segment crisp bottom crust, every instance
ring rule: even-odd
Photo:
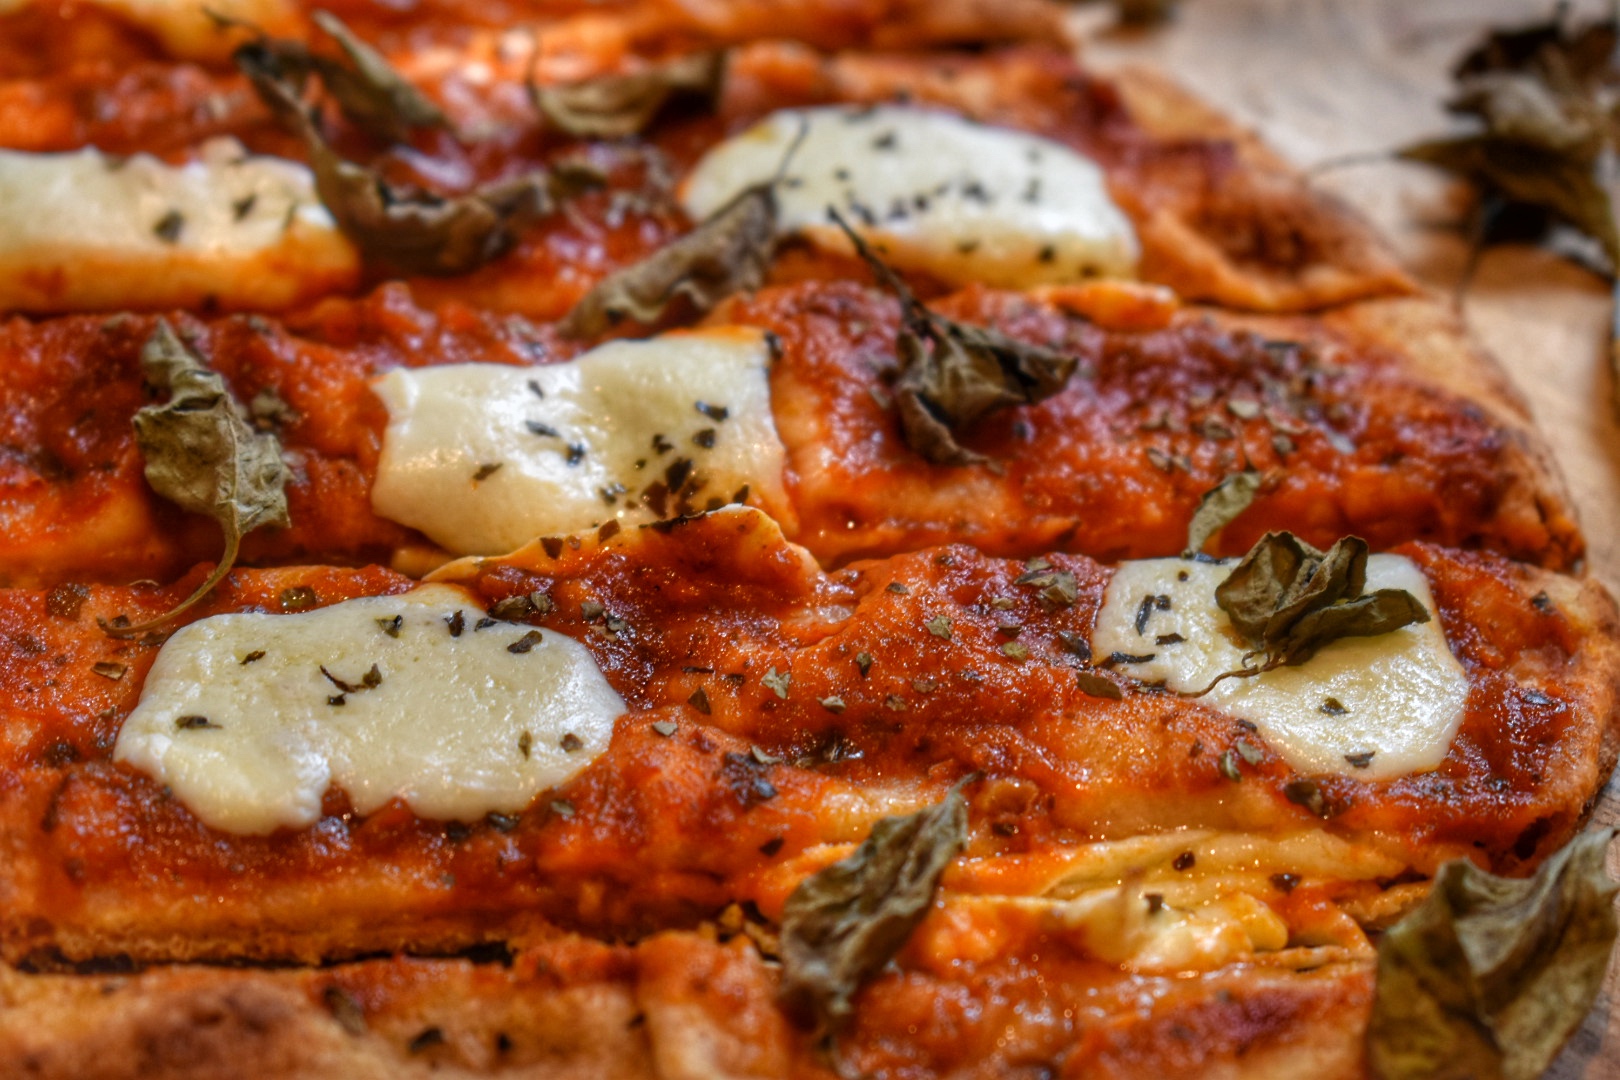
[[[361,962],[316,970],[240,970],[172,966],[129,975],[42,975],[0,970],[0,1055],[19,1075],[46,1080],[193,1080],[250,1074],[262,1080],[342,1076],[359,1080],[396,1077],[705,1078],[833,1075],[807,1034],[784,1023],[770,1005],[776,973],[742,937],[726,943],[691,932],[664,934],[628,948],[562,938],[519,952],[509,964],[404,958]],[[1176,986],[1114,974],[1084,987],[1089,1007],[1073,1009],[1082,994],[1055,990],[1047,1007],[1070,1006],[1069,1018],[1056,1024],[1068,1045],[1054,1046],[1051,1031],[1011,1029],[981,1057],[964,1036],[947,1034],[956,1005],[914,972],[888,974],[860,1000],[863,1009],[834,1052],[849,1075],[904,1064],[944,1077],[1051,1076],[1356,1077],[1363,1073],[1360,1041],[1372,984],[1371,962],[1364,959],[1301,972],[1251,967],[1192,980],[1198,1001]],[[896,1012],[909,1014],[912,1036],[889,1026]]]

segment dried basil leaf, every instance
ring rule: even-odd
[[[991,328],[956,322],[932,312],[920,302],[894,271],[882,262],[834,209],[827,211],[872,270],[879,283],[893,291],[901,302],[902,318],[897,340],[900,374],[892,389],[907,444],[935,464],[964,465],[986,462],[987,458],[962,446],[954,436],[990,412],[1009,406],[1037,403],[1061,391],[1079,364],[1077,357],[1015,340]]]
[[[1050,612],[1073,605],[1078,598],[1078,584],[1072,572],[1058,569],[1046,565],[1027,571],[1015,579],[1014,585],[1036,588],[1038,601],[1044,610]]]
[[[1475,250],[1501,239],[1541,239],[1558,226],[1568,227],[1598,243],[1608,264],[1597,269],[1611,276],[1615,298],[1620,298],[1620,240],[1616,193],[1620,188],[1620,65],[1615,62],[1620,23],[1615,13],[1574,27],[1566,24],[1567,7],[1559,4],[1550,19],[1513,29],[1493,31],[1461,57],[1453,71],[1459,89],[1447,108],[1478,123],[1475,131],[1459,137],[1423,141],[1396,151],[1400,157],[1446,170],[1474,184],[1480,195],[1475,224]],[[1611,366],[1620,377],[1620,302],[1617,306],[1609,344]]]
[[[850,1017],[852,999],[859,987],[898,951],[927,912],[944,869],[966,843],[967,807],[959,785],[939,804],[908,815],[882,818],[853,854],[805,879],[790,895],[784,909],[781,939],[783,970],[781,998],[790,1011],[814,1021],[822,1032],[834,1035]]]
[[[1209,539],[1242,513],[1251,504],[1259,489],[1261,476],[1258,472],[1250,470],[1229,475],[1201,497],[1199,505],[1189,523],[1187,544],[1183,554],[1188,558],[1202,552]]]
[[[775,247],[778,214],[773,181],[745,189],[686,234],[650,256],[603,279],[575,305],[562,325],[563,332],[578,338],[595,338],[626,317],[642,324],[653,323],[677,297],[685,297],[697,313],[706,312],[733,292],[755,290],[764,282]]]
[[[1342,638],[1378,636],[1408,625],[1426,623],[1429,619],[1429,613],[1416,598],[1404,590],[1382,589],[1358,598],[1306,613],[1291,628],[1278,652],[1281,665],[1297,665],[1305,662],[1325,645]]]
[[[554,210],[552,175],[537,173],[486,186],[466,195],[446,198],[426,193],[403,193],[385,182],[373,171],[340,158],[316,135],[308,139],[318,194],[345,235],[368,256],[403,273],[442,276],[465,274],[506,253],[515,241],[515,229]]]
[[[243,27],[254,32],[257,37],[234,50],[232,59],[265,96],[258,80],[268,78],[286,85],[295,101],[302,97],[311,76],[317,77],[349,121],[372,136],[390,143],[404,141],[412,128],[429,127],[449,128],[451,124],[439,108],[393,69],[377,51],[356,36],[338,18],[323,10],[312,15],[319,26],[337,41],[348,59],[348,64],[314,53],[302,41],[274,38],[253,25],[210,13],[222,25]],[[279,104],[266,99],[266,105],[279,115]]]
[[[1492,192],[1490,199],[1507,204],[1528,204],[1541,208],[1558,220],[1597,240],[1613,264],[1620,247],[1610,189],[1599,181],[1592,161],[1584,161],[1564,149],[1506,137],[1481,135],[1419,142],[1398,150],[1400,158],[1441,168]]]
[[[1425,901],[1382,935],[1378,948],[1378,978],[1367,1042],[1369,1063],[1380,1080],[1531,1080],[1543,1072],[1586,1016],[1599,992],[1617,931],[1612,901],[1618,889],[1604,871],[1604,858],[1614,831],[1606,829],[1580,835],[1526,879],[1507,879],[1480,870],[1467,860],[1454,860],[1442,866]]]
[[[289,83],[272,71],[242,63],[239,49],[238,64],[280,121],[303,139],[310,157],[317,194],[345,235],[369,257],[402,273],[441,276],[466,273],[504,254],[514,244],[516,228],[554,210],[557,200],[600,181],[599,176],[583,168],[541,172],[486,186],[470,194],[447,198],[423,192],[405,192],[384,181],[374,170],[343,159],[330,147]]]
[[[603,76],[564,86],[539,86],[531,80],[528,85],[531,102],[548,125],[573,136],[585,138],[620,138],[640,133],[674,96],[695,96],[711,102],[718,96],[725,70],[724,53],[697,53],[677,58],[631,74]]]
[[[1365,586],[1366,542],[1356,537],[1343,538],[1325,554],[1287,532],[1266,534],[1216,588],[1216,601],[1242,635],[1262,645],[1282,640],[1293,623],[1306,613],[1358,595]]]
[[[358,37],[337,17],[326,11],[315,11],[311,17],[319,27],[338,42],[349,62],[347,66],[323,57],[315,57],[315,70],[347,119],[368,133],[387,142],[404,142],[413,128],[446,128],[450,125],[443,111],[390,66],[380,53]]]
[[[1165,23],[1175,16],[1180,0],[1112,0],[1120,25],[1135,27],[1148,27]]]
[[[1089,671],[1076,672],[1078,688],[1084,693],[1092,697],[1114,700],[1123,700],[1123,691],[1119,685],[1105,676]]]
[[[220,376],[209,370],[180,340],[166,320],[160,320],[140,354],[144,376],[149,384],[170,395],[167,404],[143,406],[133,418],[137,444],[145,460],[144,475],[154,492],[188,512],[207,515],[220,523],[226,547],[213,572],[191,595],[166,614],[138,625],[105,629],[115,637],[130,637],[165,624],[203,598],[223,579],[235,562],[242,536],[264,525],[288,526],[289,521],[285,490],[288,475],[277,438],[251,429],[244,409],[231,395]]]
[[[1364,596],[1368,544],[1357,536],[1340,539],[1325,554],[1287,532],[1265,534],[1216,588],[1216,602],[1253,647],[1242,668],[1221,674],[1200,695],[1225,678],[1253,676],[1278,667],[1303,664],[1325,645],[1342,638],[1379,635],[1429,620],[1429,613],[1418,600],[1405,590],[1383,589]],[[1259,665],[1247,666],[1253,657],[1260,657]]]

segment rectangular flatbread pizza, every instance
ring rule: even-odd
[[[1093,73],[1045,1],[433,0],[423,5],[0,0],[0,1074],[39,1077],[839,1077],[1406,1077],[1434,1044],[1459,1062],[1520,1054],[1536,1072],[1588,1009],[1615,933],[1600,836],[1582,829],[1620,754],[1620,615],[1594,579],[1565,485],[1515,391],[1445,302],[1414,282],[1364,223],[1218,114],[1155,72]],[[1514,964],[1468,967],[1466,935],[1504,922],[1523,927]],[[1514,1009],[1550,979],[1573,988],[1530,1050]]]

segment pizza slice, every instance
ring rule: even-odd
[[[98,628],[168,607],[189,585],[6,592],[9,782],[2,804],[6,958],[35,967],[99,958],[316,961],[384,950],[429,954],[500,942],[520,950],[511,969],[404,960],[266,977],[153,972],[110,994],[117,1019],[82,1046],[161,1029],[148,1004],[167,1000],[284,1038],[315,1022],[330,1053],[399,1053],[400,1037],[378,1046],[357,1017],[400,1032],[396,1011],[423,1018],[404,1046],[494,1069],[489,1028],[415,996],[474,981],[481,999],[538,1019],[508,1038],[582,1068],[601,1061],[547,1024],[570,995],[634,996],[658,1061],[725,1044],[808,1068],[814,1035],[779,1006],[781,943],[794,890],[896,816],[962,798],[963,847],[894,963],[861,985],[840,1053],[870,1075],[947,1073],[957,1059],[994,1072],[1031,1056],[1104,1071],[1166,1061],[1168,1027],[1214,1028],[1257,1009],[1255,1024],[1200,1037],[1192,1061],[1210,1068],[1252,1049],[1290,1063],[1320,1051],[1342,1072],[1358,1063],[1374,962],[1367,934],[1410,908],[1448,857],[1522,871],[1568,841],[1616,755],[1613,604],[1594,586],[1490,556],[1412,545],[1368,563],[1368,589],[1410,589],[1429,621],[1368,638],[1343,638],[1221,696],[1185,697],[1236,653],[1211,589],[1233,566],[1183,558],[1107,566],[1057,554],[1030,567],[951,546],[824,573],[756,510],[724,510],[666,526],[544,540],[510,557],[458,563],[425,587],[381,571],[240,571],[168,640],[115,641]],[[19,1053],[73,982],[13,975],[5,1035]],[[1036,953],[1045,1007],[1083,1010],[1055,1027],[1026,1005]],[[713,1007],[701,970],[728,974],[741,1015]],[[609,952],[568,932],[642,942]],[[987,1006],[995,1023],[948,1019]]]
[[[1226,639],[1211,591],[1230,566],[1171,558],[1107,568],[1058,555],[1034,571],[957,546],[824,572],[756,511],[730,509],[664,527],[545,539],[509,558],[461,563],[439,576],[471,587],[421,586],[379,570],[240,571],[204,605],[217,617],[130,641],[104,632],[166,610],[195,584],[9,592],[8,732],[6,955],[14,961],[42,948],[71,957],[318,959],[374,950],[434,951],[517,937],[532,918],[631,934],[748,900],[770,914],[829,846],[861,838],[877,818],[929,804],[965,775],[980,840],[970,849],[986,888],[1046,894],[1090,844],[1126,843],[1144,869],[1198,847],[1188,829],[1285,864],[1291,844],[1324,846],[1363,868],[1326,887],[1354,892],[1467,855],[1503,870],[1533,863],[1569,838],[1613,761],[1612,613],[1598,588],[1489,557],[1416,546],[1372,561],[1373,589],[1390,573],[1433,614],[1426,627],[1338,646],[1343,661],[1229,681],[1210,696],[1187,698],[1224,671],[1250,665]]]
[[[1410,282],[1360,222],[1230,131],[1192,139],[1158,103],[1133,112],[1123,84],[1096,79],[1058,48],[1027,45],[981,54],[822,54],[795,43],[759,42],[731,48],[711,109],[684,105],[646,112],[643,99],[627,98],[617,106],[643,136],[613,146],[593,137],[611,106],[628,78],[659,89],[682,62],[614,53],[531,71],[532,50],[443,65],[445,49],[417,36],[416,53],[392,56],[423,110],[413,140],[380,152],[360,121],[327,121],[334,147],[316,151],[272,120],[243,75],[154,59],[115,104],[96,105],[110,69],[96,62],[0,82],[0,185],[10,217],[0,222],[0,304],[36,312],[196,306],[275,310],[403,273],[428,303],[455,299],[548,319],[562,318],[593,285],[684,236],[744,187],[773,176],[804,120],[828,168],[786,173],[776,191],[786,252],[771,272],[778,280],[847,277],[854,263],[824,222],[831,202],[871,233],[913,238],[902,250],[934,254],[907,268],[940,275],[946,285],[977,281],[1019,286],[1141,273],[1194,299],[1259,310],[1299,310],[1412,290]],[[485,215],[487,265],[443,267],[400,257],[401,235],[440,244],[448,222]],[[503,202],[522,181],[585,166],[607,177],[610,192],[544,201],[516,217]],[[303,166],[330,149],[348,156],[346,181]],[[546,90],[573,104],[536,119]],[[388,185],[377,207],[349,183]],[[215,279],[201,273],[202,260],[220,263]],[[277,46],[305,57],[305,44]],[[621,88],[602,98],[604,79]]]
[[[646,522],[740,500],[766,509],[828,565],[959,540],[1011,557],[1064,549],[1111,560],[1178,553],[1201,496],[1233,474],[1252,473],[1259,482],[1253,505],[1229,527],[1221,551],[1240,554],[1268,529],[1291,529],[1319,547],[1354,532],[1381,549],[1412,538],[1493,550],[1554,568],[1573,566],[1583,550],[1558,480],[1515,400],[1486,381],[1496,375],[1451,320],[1425,301],[1368,303],[1324,318],[1252,323],[1197,309],[1180,312],[1159,293],[1125,293],[1109,285],[1031,297],[978,288],[936,302],[938,312],[1059,354],[1076,372],[1050,399],[993,413],[963,428],[962,444],[990,464],[933,463],[908,441],[896,401],[898,305],[869,286],[813,282],[764,292],[726,308],[713,328],[588,349],[551,328],[453,307],[428,313],[391,289],[358,303],[334,301],[291,326],[256,317],[176,322],[197,356],[225,377],[237,400],[290,457],[290,524],[249,534],[243,556],[251,562],[368,561],[427,568],[454,554],[500,554],[544,534]],[[0,331],[10,363],[0,380],[11,444],[28,448],[5,466],[13,526],[0,545],[13,584],[173,576],[221,551],[217,526],[156,496],[132,420],[150,401],[140,363],[157,321],[134,315],[13,322]]]
[[[1097,79],[1058,46],[1053,9],[1037,3],[571,2],[313,9],[258,0],[213,19],[196,5],[105,2],[83,12],[12,3],[0,30],[0,307],[29,313],[3,325],[7,541],[0,604],[0,1060],[40,1075],[225,1075],[256,1052],[267,1075],[1292,1075],[1363,1076],[1379,936],[1465,861],[1515,876],[1557,871],[1616,754],[1614,604],[1578,571],[1583,547],[1558,479],[1503,379],[1357,220],[1315,194],[1255,141],[1149,73]],[[209,590],[217,527],[159,497],[131,422],[178,369],[225,385],[209,406],[285,460],[291,525],[250,531],[239,568]],[[871,948],[828,958],[810,946],[817,902],[873,875],[850,933]],[[917,350],[975,367],[959,402],[916,382]],[[718,47],[728,48],[724,86],[658,97]],[[399,99],[380,115],[336,88],[360,71]],[[894,52],[955,41],[1011,47]]]

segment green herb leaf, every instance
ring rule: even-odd
[[[1242,513],[1251,504],[1259,489],[1261,476],[1253,470],[1229,475],[1202,496],[1198,507],[1189,523],[1187,544],[1183,553],[1186,558],[1202,552],[1209,539]]]
[[[318,195],[344,234],[369,257],[403,273],[441,276],[467,273],[504,254],[513,245],[517,228],[554,210],[558,201],[600,181],[600,176],[576,166],[550,173],[539,172],[486,186],[463,196],[443,197],[424,192],[407,192],[385,182],[376,171],[341,158],[329,145],[287,81],[274,73],[248,65],[241,68],[280,121],[303,139],[309,154]]]
[[[898,951],[927,913],[942,873],[966,842],[967,807],[958,785],[941,803],[910,815],[882,818],[853,854],[802,881],[788,899],[784,909],[781,939],[783,970],[781,997],[788,1009],[815,1022],[822,1032],[834,1035],[850,1017],[855,992]]]
[[[773,182],[748,187],[689,232],[643,260],[603,278],[575,305],[562,325],[563,332],[578,338],[595,338],[626,317],[640,324],[653,324],[676,299],[684,296],[696,313],[706,312],[732,293],[757,289],[765,280],[776,243],[777,207]]]
[[[1220,675],[1210,686],[1226,678],[1251,676],[1283,666],[1303,664],[1326,644],[1342,638],[1379,635],[1430,619],[1429,613],[1417,599],[1405,590],[1385,589],[1364,596],[1368,547],[1357,536],[1340,539],[1325,554],[1287,532],[1265,534],[1216,588],[1216,602],[1254,647],[1243,668]],[[1262,658],[1258,666],[1247,666],[1253,657]]]
[[[398,74],[374,48],[353,34],[340,19],[326,11],[315,11],[311,17],[319,27],[338,42],[350,63],[346,65],[318,57],[316,71],[346,117],[358,127],[387,142],[404,142],[412,128],[445,128],[450,125],[443,112],[413,85]]]
[[[167,404],[143,406],[133,417],[137,444],[145,461],[144,476],[154,492],[188,512],[209,515],[219,523],[225,538],[225,549],[214,571],[187,599],[160,617],[132,626],[106,629],[115,637],[130,637],[165,624],[206,596],[234,565],[242,536],[264,525],[289,525],[285,488],[288,476],[276,437],[252,430],[241,405],[231,396],[222,379],[184,345],[166,320],[160,320],[142,349],[141,360],[146,382],[170,395]]]
[[[1531,1080],[1543,1072],[1586,1015],[1599,991],[1617,931],[1612,901],[1618,888],[1604,872],[1604,857],[1614,832],[1606,829],[1582,834],[1544,863],[1530,879],[1508,879],[1486,873],[1464,859],[1443,865],[1426,900],[1385,933],[1379,944],[1377,989],[1367,1039],[1369,1062],[1380,1080]]]
[[[531,102],[548,125],[573,136],[585,138],[620,138],[641,133],[670,100],[677,96],[695,96],[711,102],[718,96],[725,70],[724,53],[697,53],[677,58],[631,74],[604,76],[564,86],[539,86],[531,80],[528,85]]]
[[[827,211],[872,270],[879,283],[893,291],[901,302],[902,321],[896,344],[901,370],[892,390],[907,444],[935,464],[964,465],[986,462],[987,458],[960,445],[955,435],[989,413],[1005,407],[1039,402],[1061,391],[1077,367],[1079,358],[1013,339],[993,329],[958,322],[933,313],[917,299],[898,274],[882,262],[834,209]]]

